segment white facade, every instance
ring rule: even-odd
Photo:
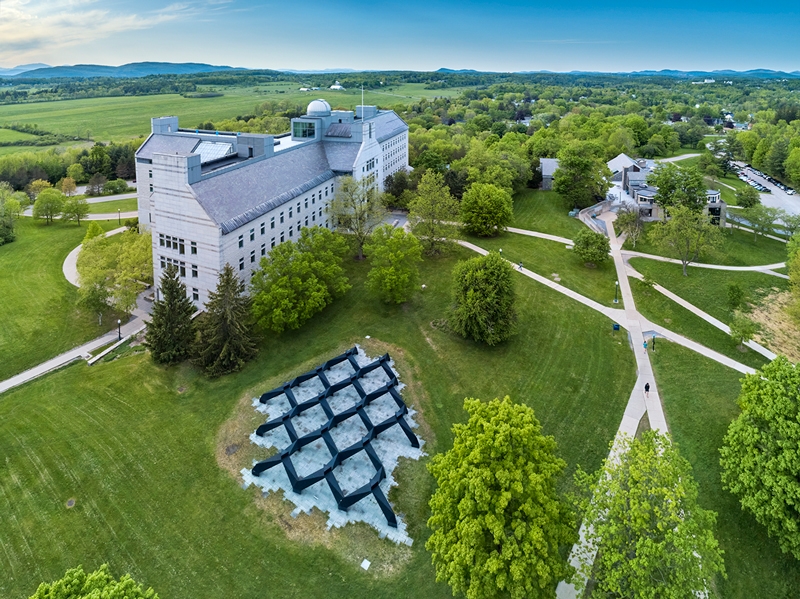
[[[248,286],[261,258],[279,243],[295,240],[304,226],[329,226],[327,207],[335,192],[338,179],[349,174],[356,179],[370,178],[380,190],[387,175],[408,167],[407,125],[391,111],[379,111],[374,107],[358,107],[357,111],[331,111],[326,102],[317,99],[309,105],[308,114],[292,121],[292,133],[278,136],[178,129],[177,117],[153,118],[151,135],[137,152],[139,223],[153,234],[154,281],[158,282],[166,265],[174,262],[190,296],[198,307],[208,301],[208,293],[216,288],[219,272],[227,262]]]

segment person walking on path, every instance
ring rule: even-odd
[[[645,384],[644,389],[646,398],[649,398],[649,393],[650,387],[649,382]]]
[[[647,354],[647,349],[648,345],[646,339],[643,344],[643,349],[645,354]]]
[[[518,266],[518,270],[520,270],[520,272],[523,268],[523,263],[521,260]]]

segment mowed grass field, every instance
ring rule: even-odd
[[[800,586],[800,562],[781,552],[777,544],[749,514],[742,511],[737,499],[722,488],[719,463],[719,449],[729,424],[740,413],[736,401],[740,391],[741,374],[683,348],[667,342],[659,342],[658,349],[651,357],[669,427],[682,455],[692,464],[694,477],[700,487],[699,502],[705,508],[714,510],[718,515],[715,535],[725,553],[724,558],[728,579],[717,581],[718,595],[724,599],[742,599],[765,598],[786,599],[797,597]]]
[[[260,356],[240,373],[209,382],[188,365],[170,368],[155,367],[145,353],[90,367],[79,363],[0,396],[0,453],[5,457],[0,472],[0,597],[26,598],[42,580],[55,579],[77,563],[91,569],[106,561],[117,575],[127,572],[169,599],[292,597],[341,598],[451,597],[448,586],[436,583],[429,556],[424,547],[432,481],[422,461],[405,465],[393,501],[408,523],[414,543],[408,563],[386,576],[379,577],[380,557],[366,552],[348,560],[321,546],[288,539],[276,518],[256,507],[254,490],[244,490],[216,461],[218,430],[233,415],[240,400],[257,395],[359,342],[373,355],[388,350],[397,358],[402,381],[414,388],[429,456],[452,445],[451,425],[464,420],[463,397],[489,399],[507,395],[532,407],[569,465],[560,486],[568,491],[576,464],[590,471],[598,468],[616,431],[634,381],[634,360],[624,334],[614,334],[609,320],[524,277],[518,276],[519,335],[494,349],[457,338],[431,324],[444,315],[450,300],[451,269],[457,260],[475,255],[459,248],[455,255],[422,263],[421,279],[428,287],[404,306],[385,306],[364,290],[368,264],[347,261],[353,289],[299,330],[283,336],[264,336]],[[363,557],[375,561],[368,574],[357,566]],[[287,515],[287,526],[305,526]]]
[[[107,315],[99,326],[97,316],[78,309],[77,305],[78,297],[77,289],[65,279],[62,270],[63,262],[69,252],[80,244],[86,232],[87,223],[80,224],[55,222],[49,226],[28,217],[17,220],[17,240],[0,247],[0,361],[0,381],[5,379],[90,340],[111,329],[112,315]],[[99,221],[106,231],[116,227],[118,222],[114,221]]]
[[[150,118],[169,115],[179,116],[181,127],[193,128],[206,121],[215,121],[253,113],[256,106],[268,100],[289,101],[304,106],[317,97],[325,99],[333,106],[352,109],[361,102],[361,90],[332,91],[327,89],[300,93],[297,82],[257,87],[222,87],[214,89],[223,93],[222,97],[204,98],[185,98],[178,94],[98,98],[0,106],[0,123],[9,122],[38,125],[43,130],[86,138],[88,130],[92,139],[102,141],[131,139],[150,133]],[[406,84],[374,92],[365,89],[364,102],[389,107],[399,103],[406,104],[415,99],[457,95],[466,88],[454,88],[442,90],[425,90],[423,84]]]
[[[566,203],[560,195],[553,191],[535,190],[524,190],[514,196],[514,215],[511,227],[547,233],[571,239],[575,235],[585,226],[579,220],[568,215],[569,211]]]
[[[10,129],[0,128],[0,142],[34,141],[36,140],[36,136],[26,133],[20,132]]]
[[[124,213],[137,210],[138,207],[136,198],[129,198],[131,199],[113,200],[89,204],[89,210],[90,214],[116,213],[118,210]]]

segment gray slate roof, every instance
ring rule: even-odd
[[[136,154],[137,158],[152,160],[153,153],[173,154],[177,153],[182,155],[192,153],[201,140],[195,138],[178,135],[169,135],[153,134],[148,139],[139,149]]]
[[[540,161],[541,168],[541,172],[543,177],[553,177],[555,171],[557,170],[559,162],[558,159],[550,158],[541,158]]]
[[[191,187],[200,204],[209,216],[219,226],[224,234],[228,233],[334,177],[321,143],[310,143],[291,150],[282,151],[273,156],[195,183]]]
[[[380,111],[376,117],[367,121],[375,123],[375,132],[377,141],[380,143],[400,133],[408,130],[408,126],[397,114],[392,111]]]
[[[322,144],[324,148],[331,170],[338,172],[352,173],[354,164],[361,146],[359,143],[327,142]]]

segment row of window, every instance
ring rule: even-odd
[[[362,168],[362,173],[364,172],[368,172],[372,170],[376,167],[377,163],[377,159],[375,158],[371,158]]]
[[[170,264],[174,265],[178,270],[179,275],[182,277],[186,277],[187,273],[186,262],[168,257],[160,256],[160,265],[162,270],[166,268]],[[198,278],[198,266],[190,263],[191,277],[194,278]]]
[[[250,256],[249,263],[256,263],[256,250],[254,249],[250,251]],[[260,256],[266,256],[267,251],[266,247],[266,243],[262,243],[260,247]],[[243,255],[239,260],[239,270],[243,271],[245,267],[245,258]],[[288,230],[288,237],[292,238],[294,234],[295,230],[294,226],[290,226]],[[279,242],[282,243],[286,240],[286,233],[281,231],[279,238]],[[278,242],[276,241],[276,237],[272,237],[270,241],[270,249],[275,247]],[[316,213],[311,215],[311,226],[315,226],[316,220]],[[299,233],[302,226],[300,221],[298,221],[296,231]],[[309,217],[305,216],[305,226],[309,227]],[[324,225],[327,229],[329,227],[328,221],[325,221]],[[321,208],[320,210],[320,222],[321,220]]]
[[[169,235],[163,234],[159,234],[159,246],[179,251],[177,252],[182,255],[185,254],[185,240]],[[190,252],[193,256],[197,254],[197,243],[193,241],[190,241]]]

